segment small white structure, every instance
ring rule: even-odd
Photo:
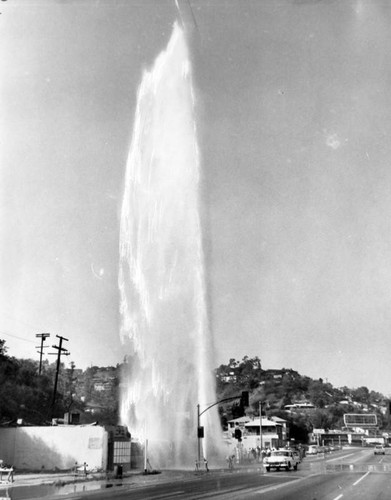
[[[299,402],[297,403],[285,405],[284,410],[288,413],[300,413],[310,411],[312,411],[316,409],[314,405],[312,403],[306,402]]]
[[[245,447],[252,448],[259,446],[261,448],[278,448],[283,446],[282,437],[282,424],[266,418],[261,418],[261,430],[260,427],[260,419],[258,418],[245,424],[246,434],[243,440]]]
[[[88,463],[88,469],[106,470],[108,457],[108,433],[104,427],[87,425],[83,426],[68,425],[64,426],[32,426],[0,428],[0,458],[6,463],[13,466],[19,470],[28,470],[32,471],[45,470],[68,470],[74,467],[75,463],[79,464]]]
[[[263,448],[281,447],[285,444],[284,437],[286,440],[286,427],[284,427],[284,422],[286,423],[283,419],[273,420],[266,418],[262,418],[262,423],[260,426],[260,418],[251,418],[246,416],[228,422],[229,436],[232,440],[235,428],[239,428],[241,431],[241,441],[244,448],[249,449],[258,447]]]

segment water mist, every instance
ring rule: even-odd
[[[208,325],[199,201],[199,184],[200,162],[194,113],[194,96],[191,78],[191,68],[185,36],[181,28],[175,24],[167,49],[157,57],[151,70],[144,73],[138,92],[133,135],[127,164],[124,194],[121,214],[119,283],[121,299],[121,336],[125,345],[131,343],[132,349],[128,373],[122,382],[121,421],[128,426],[131,433],[142,441],[148,439],[149,457],[153,467],[173,465],[191,466],[197,457],[197,403],[202,410],[216,401],[211,339]],[[205,428],[203,457],[220,447],[221,431],[216,409],[212,408],[202,416],[202,424]]]

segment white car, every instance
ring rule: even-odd
[[[375,455],[380,454],[386,455],[385,454],[385,450],[383,446],[381,445],[376,445],[374,449],[374,453]]]
[[[267,472],[269,472],[271,468],[279,469],[284,468],[288,470],[292,469],[297,470],[298,465],[300,460],[297,454],[292,452],[292,450],[284,449],[279,449],[281,450],[272,451],[270,455],[265,457],[263,461],[263,464]]]

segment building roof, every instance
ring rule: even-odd
[[[244,424],[246,426],[259,426],[259,417],[251,418],[247,416],[243,416],[229,421],[227,422],[232,425],[240,424]],[[270,426],[281,425],[287,421],[279,417],[271,417],[270,419],[268,418],[262,418],[262,426]]]
[[[227,422],[232,424],[232,423],[236,424],[236,423],[238,424],[243,423],[241,424],[251,421],[251,418],[246,416],[242,416],[244,417],[240,417],[229,421]]]
[[[271,427],[276,427],[276,425],[282,425],[281,423],[274,421],[271,420],[267,418],[262,418],[262,427],[270,426]],[[260,425],[260,421],[259,417],[245,424],[245,427],[251,427],[258,426]]]
[[[270,419],[276,422],[282,423],[286,423],[288,421],[280,417],[276,416],[272,416],[271,418],[270,416]]]

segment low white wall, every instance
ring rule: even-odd
[[[73,468],[76,462],[80,464],[87,463],[89,469],[95,468],[107,470],[108,434],[104,427],[96,426],[70,426],[0,428],[0,459],[20,470],[49,470],[58,469],[63,470]]]

